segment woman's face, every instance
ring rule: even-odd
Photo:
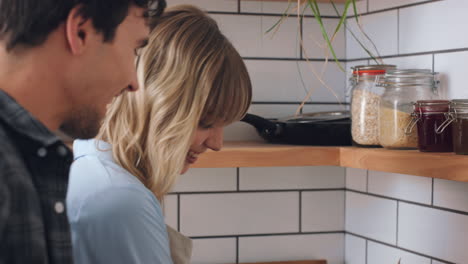
[[[222,148],[223,144],[223,127],[225,127],[221,124],[208,127],[199,126],[195,132],[194,136],[193,136],[189,151],[186,157],[184,167],[181,173],[182,175],[189,169],[190,165],[195,163],[197,160],[199,155],[209,149],[216,151],[218,151]]]

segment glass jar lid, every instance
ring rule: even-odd
[[[428,69],[395,69],[393,70],[388,70],[385,75],[385,80],[384,82],[385,86],[399,87],[410,86],[436,86],[437,82],[435,77],[439,74]]]
[[[452,112],[457,115],[468,115],[468,99],[454,99],[453,101],[452,99],[450,106],[451,112]]]
[[[395,65],[390,65],[383,64],[379,65],[360,65],[352,67],[351,68],[353,72],[353,76],[370,76],[381,75],[385,74],[387,70],[393,69],[397,69]]]
[[[420,100],[414,103],[413,104],[415,113],[426,114],[433,114],[448,113],[450,108],[450,101],[448,100]]]

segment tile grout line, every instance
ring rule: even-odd
[[[434,55],[450,53],[467,52],[468,48],[460,48],[437,50],[419,52],[399,53],[381,56],[380,58],[385,59],[399,58],[419,56],[430,55]],[[247,60],[271,61],[301,61],[320,62],[324,62],[327,60],[324,58],[311,58],[306,60],[305,58],[281,57],[249,57],[245,56],[247,57],[242,57],[242,59]],[[338,59],[339,62],[344,63],[354,62],[361,61],[367,61],[371,58],[367,57],[357,57],[359,58],[343,59]]]
[[[211,15],[235,15],[254,16],[258,16],[277,17],[283,17],[283,14],[279,13],[268,13],[256,12],[252,12],[224,11],[208,11],[207,13]],[[338,20],[342,18],[336,16],[326,15],[322,15],[321,18],[324,19],[334,19]],[[313,15],[305,15],[302,17],[307,18],[315,18],[315,16]]]
[[[302,39],[302,43],[304,41],[303,38],[304,35],[303,30],[304,25],[302,24],[304,24],[304,20],[302,17],[300,20],[300,39]],[[300,59],[303,60],[304,58],[303,51],[303,47],[301,43],[299,43],[300,55]]]
[[[240,237],[236,236],[236,264],[239,264],[239,238]]]
[[[428,4],[434,3],[440,1],[445,1],[443,0],[428,0],[422,2],[404,5],[397,6],[389,8],[380,9],[380,10],[369,11],[369,0],[367,3],[368,9],[366,13],[359,14],[361,15],[359,16],[364,16],[393,11],[399,9],[409,8],[411,7]],[[351,18],[354,16],[349,16],[346,18]]]
[[[434,206],[434,188],[435,180],[436,179],[432,178],[431,194],[431,206]]]
[[[238,10],[238,14],[241,14],[241,0],[238,0],[238,5],[237,6]]]
[[[425,204],[408,200],[404,200],[387,196],[372,193],[368,193],[356,190],[350,189],[346,189],[347,191],[364,195],[380,198],[388,200],[397,201],[408,204],[415,205],[445,212],[448,212],[460,215],[468,215],[468,211],[464,211],[456,210],[448,208],[429,205],[430,204]]]
[[[344,184],[345,190],[343,191],[344,195],[344,205],[343,207],[344,211],[343,228],[345,230],[346,230],[347,210],[347,193],[346,189],[348,185],[348,170],[346,167],[344,170],[345,182]]]
[[[303,192],[301,191],[299,191],[299,233],[302,233],[302,199],[303,195],[302,197]]]
[[[343,191],[347,189],[343,188],[323,188],[321,189],[259,189],[245,190],[233,191],[229,190],[223,191],[199,191],[181,192],[169,193],[172,195],[180,194],[187,195],[194,195],[215,194],[222,194],[243,193],[274,193],[295,192],[301,191],[314,192],[318,192],[339,191]]]
[[[180,214],[181,210],[180,201],[180,196],[182,195],[178,194],[177,195],[177,231],[180,232],[181,230],[180,226],[181,224],[180,217],[181,219]]]
[[[276,105],[274,104],[283,105],[297,105],[301,104],[301,102],[289,101],[282,101],[284,102],[276,101],[254,101],[250,104],[257,105]],[[307,102],[304,104],[309,105],[334,105],[332,106],[341,105],[349,105],[349,103],[345,102],[338,103],[336,102]]]
[[[369,170],[366,170],[366,193],[370,192],[369,191]]]
[[[345,189],[344,194],[344,216],[343,229],[346,230],[347,224],[346,226],[347,220],[347,202],[346,204],[347,198],[347,192]],[[346,240],[346,235],[345,238]],[[345,244],[346,246],[346,243]]]
[[[431,259],[437,260],[437,261],[449,264],[455,264],[455,263],[448,261],[440,259],[435,258],[428,255],[427,255],[414,251],[404,248],[390,244],[386,242],[384,242],[371,238],[365,236],[350,232],[346,232],[346,234],[347,234],[364,239],[366,239],[366,241],[369,241],[380,244],[380,245],[384,245],[391,248],[397,249],[416,255],[426,258]]]
[[[173,195],[178,195],[178,208],[179,212],[181,211],[180,200],[180,195],[215,195],[219,194],[242,193],[275,193],[296,192],[300,191],[305,192],[325,192],[342,191],[346,191],[360,194],[380,198],[410,204],[442,211],[462,215],[468,215],[468,211],[463,211],[442,207],[421,203],[408,200],[405,200],[387,196],[357,190],[346,188],[332,188],[328,189],[287,189],[265,190],[253,190],[231,191],[213,191],[195,192],[191,192],[169,193]]]
[[[399,206],[400,202],[398,201],[397,200],[396,216],[396,246],[398,246],[399,232]]]
[[[365,242],[366,240],[365,251],[365,263],[367,264],[368,262],[368,241],[366,238]]]
[[[397,9],[397,54],[400,54],[400,9]]]
[[[240,168],[238,168],[240,167],[236,168],[237,183],[237,187],[236,189],[238,193],[240,190]]]
[[[346,231],[342,230],[337,230],[339,231],[326,231],[308,232],[304,232],[300,233],[298,232],[274,233],[270,233],[248,234],[244,234],[222,235],[200,236],[192,236],[189,238],[194,239],[212,239],[229,238],[233,238],[237,237],[241,238],[246,237],[270,237],[274,236],[278,237],[283,236],[291,236],[312,235],[323,235],[342,234],[346,234]]]
[[[418,52],[404,53],[388,55],[381,56],[382,59],[395,58],[409,57],[416,56],[422,56],[426,55],[452,53],[464,52],[468,51],[468,48],[464,47],[466,48],[459,48],[449,49],[437,50]],[[343,60],[346,62],[350,62],[361,61],[371,59],[368,57],[363,57],[359,58],[355,58]]]
[[[305,59],[307,58],[287,57],[266,57],[268,56],[257,57],[243,56],[242,59],[245,60],[253,60],[272,61],[286,61],[305,62],[323,62],[328,61],[324,58],[313,58]],[[338,59],[339,62],[346,63],[347,61],[348,60],[342,59]]]

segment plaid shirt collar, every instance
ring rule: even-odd
[[[57,143],[60,139],[35,118],[25,109],[20,105],[9,95],[4,91],[0,89],[0,119],[7,123],[9,126],[17,132],[38,142],[47,147]]]

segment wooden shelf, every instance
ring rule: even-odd
[[[340,153],[339,148],[333,147],[319,147],[303,146],[281,145],[268,144],[259,142],[227,142],[220,152],[208,151],[200,156],[194,167],[203,168],[241,167],[271,167],[276,166],[280,167],[291,166],[340,166]]]
[[[423,153],[416,150],[396,150],[376,149],[354,148],[343,148],[341,150],[341,166],[346,167],[357,168],[396,173],[406,174],[451,180],[468,182],[468,156],[456,155],[453,153]]]
[[[423,153],[415,151],[357,148],[353,147],[322,147],[306,146],[276,145],[257,142],[226,142],[222,151],[218,152],[209,151],[201,155],[199,160],[194,167],[201,168],[246,167],[276,167],[299,166],[339,166],[405,174],[468,182],[468,156],[456,155],[452,153]]]

